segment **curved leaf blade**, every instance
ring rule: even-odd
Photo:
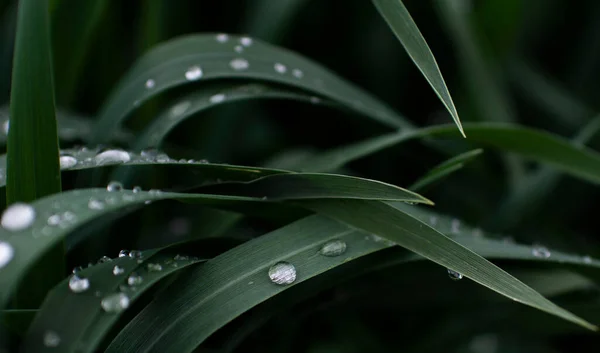
[[[451,158],[441,163],[433,168],[411,185],[408,189],[415,191],[421,190],[442,178],[452,173],[461,169],[464,165],[483,153],[483,149],[476,149],[474,150],[468,151]]]

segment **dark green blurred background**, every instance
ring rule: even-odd
[[[153,45],[188,33],[219,32],[247,34],[305,55],[388,103],[398,112],[420,126],[451,122],[449,115],[370,1],[364,0],[144,0],[96,0],[96,7],[85,6],[88,0],[51,0],[55,78],[57,106],[90,117],[94,116],[131,65]],[[600,2],[595,0],[445,0],[459,8],[459,16],[450,17],[440,1],[404,1],[435,55],[463,121],[509,121],[547,130],[569,139],[598,113],[600,92]],[[428,333],[441,343],[451,341],[457,352],[591,352],[598,348],[585,349],[596,337],[570,327],[567,334],[546,335],[561,323],[529,309],[518,308],[470,283],[457,290],[455,284],[438,279],[440,270],[430,263],[417,268],[423,275],[404,276],[400,271],[380,275],[394,280],[352,283],[287,311],[248,343],[248,351],[329,351],[326,344],[314,348],[310,342],[328,340],[342,342],[343,352],[402,351],[403,344],[391,341],[400,336],[413,351],[427,351]],[[205,158],[215,162],[261,165],[285,151],[319,151],[389,131],[363,118],[321,106],[288,101],[262,101],[221,106],[210,110],[204,119],[191,119],[170,135],[168,151],[173,158]],[[498,222],[499,207],[508,194],[511,177],[500,153],[487,149],[483,157],[424,193],[437,203],[437,210],[527,243],[537,242],[576,253],[600,256],[600,242],[597,232],[598,188],[566,176],[520,219],[509,224]],[[446,157],[419,142],[410,142],[352,163],[346,172],[406,186]],[[15,1],[0,0],[0,104],[8,103],[15,22]],[[183,94],[180,89],[148,102],[128,122],[127,128],[137,132],[173,98]],[[400,292],[409,308],[385,306]],[[366,287],[383,294],[379,299],[359,297]],[[467,147],[463,141],[447,143],[449,151],[464,151]],[[350,318],[345,308],[357,302],[363,303]],[[304,316],[302,305],[324,307]],[[527,163],[522,173],[535,172],[540,166]],[[263,347],[262,339],[272,336],[271,347]],[[427,276],[436,273],[435,283],[429,283]],[[589,145],[596,149],[600,141],[597,137]],[[202,82],[185,90],[202,89]],[[598,312],[589,320],[600,323]],[[535,329],[547,319],[551,324]],[[226,340],[232,330],[223,333]],[[412,288],[407,295],[402,288]],[[500,264],[509,270],[511,264]]]

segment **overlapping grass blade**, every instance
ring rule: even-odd
[[[546,163],[565,173],[593,183],[600,183],[600,155],[596,152],[586,148],[574,145],[563,138],[547,132],[510,124],[480,123],[467,123],[464,128],[469,134],[469,140],[480,144],[494,147],[506,152],[516,153],[542,163]],[[337,148],[321,154],[314,158],[303,161],[298,169],[309,171],[325,171],[334,170],[351,161],[408,140],[425,137],[435,137],[454,138],[458,137],[452,127],[447,125],[440,125],[408,132],[384,135]]]
[[[465,135],[459,116],[447,87],[434,56],[408,11],[401,0],[372,0],[378,10],[401,43],[410,57],[425,77],[452,117],[463,136]]]
[[[10,114],[10,131],[8,135],[7,182],[6,198],[9,204],[19,201],[27,202],[61,191],[60,171],[58,161],[58,144],[54,102],[54,92],[50,46],[50,36],[47,1],[40,3],[34,0],[24,0],[19,2],[15,48],[13,63]]]
[[[590,329],[596,330],[596,326],[557,306],[529,287],[512,276],[475,253],[446,237],[419,220],[384,203],[377,201],[355,200],[305,200],[296,202],[312,210],[345,223],[358,229],[379,235],[437,263],[458,272],[480,284],[493,290],[511,299],[533,307]]]
[[[176,281],[169,289],[180,294],[174,299],[170,292],[165,292],[140,313],[116,338],[109,347],[108,352],[130,351],[135,352],[157,352],[169,348],[183,352],[191,351],[214,332],[245,311],[295,285],[350,261],[366,255],[395,245],[393,242],[362,232],[321,216],[311,216],[239,246],[209,261],[201,267],[194,268],[187,276]],[[460,234],[453,234],[456,241],[485,257],[501,259],[521,259],[572,263],[584,266],[600,266],[599,261],[583,262],[579,257],[553,252],[552,258],[532,258],[530,248],[528,252],[521,251],[523,246],[480,237],[476,239],[464,227]],[[297,280],[291,286],[279,286],[270,282],[267,272],[270,266],[280,261],[285,261],[294,265],[297,272]],[[380,263],[352,275],[357,276],[374,270],[424,258],[407,252],[396,256],[386,263]],[[334,257],[327,257],[320,254],[321,246],[332,240],[343,241],[346,245],[346,251]],[[337,279],[330,279],[326,284],[335,284]],[[445,221],[440,217],[439,226]]]
[[[419,191],[446,176],[461,169],[464,165],[483,153],[483,149],[476,149],[460,154],[445,161],[433,168],[411,185],[408,189],[415,191]]]
[[[104,312],[100,304],[102,298],[115,293],[123,293],[127,295],[130,306],[154,285],[168,276],[191,265],[205,261],[192,257],[179,255],[167,250],[157,250],[142,251],[142,257],[120,257],[107,262],[98,264],[78,272],[77,276],[87,279],[90,284],[89,289],[80,293],[74,293],[69,287],[69,278],[62,282],[50,292],[30,328],[24,341],[23,352],[53,352],[57,348],[44,345],[44,335],[48,332],[55,332],[60,338],[60,352],[95,352],[105,336],[119,319],[125,311],[110,313]],[[141,283],[129,284],[129,277],[134,279],[141,278]],[[116,276],[113,272],[116,268],[121,271]]]
[[[392,128],[408,127],[412,126],[382,102],[338,77],[334,74],[308,59],[284,49],[275,47],[251,38],[228,35],[194,35],[172,40],[160,45],[143,56],[121,81],[118,87],[100,111],[92,143],[99,143],[106,139],[138,105],[167,90],[182,85],[221,78],[236,79],[247,79],[277,83],[310,92],[315,95],[326,97],[348,108],[356,111]]]

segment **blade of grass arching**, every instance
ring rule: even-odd
[[[445,83],[434,56],[408,11],[401,0],[372,0],[378,10],[401,43],[410,57],[425,77],[452,117],[462,135],[465,136],[461,122],[447,87]]]
[[[528,176],[509,194],[505,198],[491,219],[490,227],[495,230],[500,231],[506,230],[514,227],[529,215],[533,210],[537,209],[556,187],[562,175],[557,170],[547,167],[543,167]],[[600,129],[600,115],[589,122],[578,134],[573,140],[573,144],[577,146],[581,146],[587,143],[597,134]]]
[[[476,149],[460,154],[445,161],[433,168],[420,178],[407,189],[414,191],[418,191],[432,184],[452,173],[461,169],[464,165],[483,153],[483,149]]]
[[[26,202],[59,192],[61,188],[60,170],[58,160],[58,144],[54,102],[54,93],[50,44],[50,34],[47,2],[40,3],[34,0],[23,0],[19,2],[16,37],[12,77],[10,117],[7,152],[7,203],[11,204],[19,201]]]
[[[207,206],[246,213],[264,213],[274,216],[283,209],[281,204],[268,202],[259,198],[224,195],[174,193],[153,191],[110,191],[103,189],[81,189],[67,192],[44,198],[32,204],[36,217],[31,226],[23,230],[10,232],[0,228],[0,242],[15,255],[1,270],[0,287],[4,289],[0,294],[0,308],[5,306],[6,301],[14,292],[23,278],[44,255],[57,244],[63,242],[65,237],[75,229],[95,219],[111,212],[146,205],[147,201],[170,200],[199,203]],[[282,194],[279,198],[289,200],[310,198],[345,197],[376,199],[384,194],[386,200],[394,200],[418,203],[429,201],[418,195],[394,186],[364,179],[352,178],[351,183],[344,176],[323,176],[329,179],[331,187],[327,188],[322,177],[316,180],[310,175],[303,179],[300,174],[289,174],[293,181],[287,184],[295,190],[289,195]],[[286,183],[283,178],[275,181]],[[350,187],[354,193],[349,195]],[[303,195],[301,189],[307,190]]]
[[[169,348],[179,352],[191,351],[217,330],[249,309],[307,280],[366,255],[396,245],[391,242],[356,230],[322,216],[311,216],[243,244],[210,260],[203,266],[192,269],[189,274],[175,282],[170,288],[147,307],[121,331],[106,352],[159,352]],[[518,244],[508,244],[496,250],[501,241],[492,241],[491,245],[483,238],[476,242],[472,242],[472,250],[491,258],[510,258],[511,253],[519,248]],[[270,282],[267,272],[271,265],[283,260],[295,266],[296,279],[291,285],[281,286]],[[557,253],[555,258],[534,258],[533,260],[561,262],[566,261],[580,265],[600,267],[600,262],[594,260],[592,265],[572,256]],[[321,254],[322,246],[332,241],[343,242],[347,248],[337,256],[326,257]],[[422,260],[424,258],[407,252],[402,255],[394,254],[388,267],[409,261]],[[350,278],[382,268],[382,263],[376,262],[358,271],[351,270]],[[348,276],[336,272],[336,276],[321,283],[321,289],[329,288]],[[473,238],[470,234],[455,237],[458,242]],[[522,255],[527,258],[531,256],[529,252]],[[174,299],[172,292],[179,293]]]
[[[209,87],[197,92],[192,93],[179,99],[159,114],[137,139],[134,148],[141,149],[149,146],[154,147],[160,146],[168,134],[178,125],[187,119],[213,107],[228,103],[246,100],[259,99],[286,99],[310,102],[312,97],[309,95],[279,87],[272,87],[267,85],[257,84],[246,84],[233,84]],[[325,99],[324,104],[329,104]]]
[[[469,134],[469,141],[497,148],[503,151],[515,153],[539,162],[546,163],[563,172],[593,183],[600,183],[600,155],[596,152],[586,148],[574,145],[562,137],[543,131],[510,124],[482,123],[466,123],[465,129]],[[459,137],[450,125],[439,125],[408,132],[391,134],[375,137],[331,150],[304,161],[296,168],[308,171],[323,171],[334,170],[356,159],[361,158],[378,151],[412,139],[430,137],[455,138]]]
[[[415,218],[387,204],[377,201],[355,200],[307,200],[295,202],[312,210],[367,232],[371,232],[396,243],[443,266],[451,269],[496,292],[513,300],[562,318],[589,329],[596,330],[596,326],[559,307],[545,298],[537,292],[482,257],[457,243]]]
[[[76,88],[81,76],[85,58],[99,24],[106,13],[108,2],[102,1],[61,0],[52,14],[53,61],[55,68],[57,101],[61,104],[71,105],[76,96]]]
[[[175,39],[160,45],[143,56],[124,77],[102,108],[98,115],[98,122],[91,143],[100,143],[123,123],[121,122],[142,103],[169,89],[208,80],[227,79],[247,79],[275,83],[306,91],[317,96],[313,99],[317,102],[324,97],[391,128],[411,127],[411,124],[378,99],[345,81],[318,64],[297,54],[250,38],[222,34],[218,35],[193,35]]]
[[[96,352],[103,339],[126,311],[106,313],[99,304],[103,298],[116,293],[126,294],[130,306],[140,297],[160,281],[175,272],[186,269],[191,265],[207,261],[180,255],[164,250],[157,249],[142,252],[141,259],[129,257],[120,257],[91,267],[78,272],[78,277],[88,279],[89,289],[75,294],[69,287],[69,279],[64,280],[49,293],[28,331],[24,341],[23,352],[54,352],[58,348],[63,352]],[[58,347],[49,347],[44,344],[44,335],[48,332],[53,332],[61,338]],[[141,283],[130,284],[131,278],[138,281],[141,277]],[[112,272],[116,268],[122,272],[116,275]]]

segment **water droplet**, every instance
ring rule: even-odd
[[[430,216],[429,218],[429,222],[432,227],[435,227],[436,226],[438,222],[438,218],[435,216]]]
[[[127,152],[122,150],[118,150],[107,150],[96,155],[94,159],[97,164],[100,165],[112,163],[123,163],[131,161],[131,155]]]
[[[77,159],[72,156],[68,155],[61,155],[59,159],[61,169],[68,169],[74,167],[77,163]]]
[[[158,272],[162,271],[163,268],[162,267],[160,264],[150,263],[147,266],[148,271],[151,272]]]
[[[43,338],[43,342],[46,347],[53,348],[59,346],[61,339],[59,335],[56,332],[52,331],[46,331]]]
[[[177,118],[183,114],[188,110],[191,105],[191,101],[182,101],[172,107],[170,111],[170,118],[173,119]]]
[[[4,134],[4,135],[8,135],[10,125],[10,121],[8,120],[7,120],[3,122],[2,126],[2,130]]]
[[[69,281],[69,287],[72,292],[76,293],[80,293],[85,291],[89,289],[90,283],[88,279],[86,278],[79,277],[78,275],[73,275]]]
[[[0,269],[1,269],[7,265],[12,259],[14,255],[14,250],[12,246],[9,243],[0,241]]]
[[[288,68],[284,65],[280,63],[275,63],[274,66],[274,70],[278,73],[282,74],[286,73],[287,69]]]
[[[102,256],[98,261],[97,263],[100,264],[110,262],[112,262],[112,259],[110,257],[106,256]]]
[[[104,209],[105,206],[103,202],[99,200],[94,198],[90,198],[88,204],[88,208],[92,210],[100,210]]]
[[[115,265],[112,271],[113,275],[117,276],[123,274],[125,270],[121,267],[117,265]]]
[[[55,226],[60,224],[62,220],[61,216],[58,214],[53,214],[48,218],[47,223],[48,225]]]
[[[135,193],[138,193],[142,191],[142,188],[139,186],[134,186],[132,190],[134,194]]]
[[[131,258],[135,259],[139,259],[143,258],[143,255],[141,251],[139,250],[131,250],[128,255]]]
[[[136,274],[132,274],[128,277],[127,282],[129,286],[134,286],[139,285],[143,282],[143,278],[140,276]]]
[[[532,248],[532,255],[539,258],[548,258],[551,256],[551,252],[546,247],[538,245],[537,245]]]
[[[123,184],[117,181],[111,181],[107,186],[107,191],[112,192],[119,192],[123,190]]]
[[[315,96],[314,96],[310,98],[310,102],[313,104],[319,104],[321,101],[321,99]]]
[[[461,226],[460,220],[456,219],[453,219],[451,222],[451,228],[450,233],[453,234],[458,234],[460,231],[460,224]]]
[[[202,69],[198,66],[191,66],[185,73],[186,80],[193,81],[197,80],[202,77],[203,73]]]
[[[83,267],[81,266],[76,266],[78,267],[74,267],[72,271],[73,274],[76,275],[82,271],[83,269]]]
[[[287,285],[293,283],[296,279],[297,275],[295,267],[291,264],[287,262],[278,262],[269,268],[268,273],[270,280],[274,283],[281,285]]]
[[[225,94],[215,94],[209,98],[210,103],[216,104],[220,103],[224,101],[226,97]]]
[[[304,74],[300,69],[293,69],[292,71],[292,75],[297,78],[299,79],[303,78]]]
[[[344,253],[345,253],[346,249],[347,249],[347,245],[344,241],[338,240],[333,240],[324,244],[319,251],[321,255],[327,256],[330,257],[338,256]]]
[[[127,250],[120,250],[118,256],[119,257],[125,257],[129,256],[129,251]]]
[[[2,215],[0,222],[1,226],[5,229],[9,231],[20,231],[26,229],[32,225],[35,219],[36,214],[34,208],[30,205],[23,203],[15,203],[7,208]]]
[[[234,48],[234,50],[238,53],[242,53],[244,51],[244,47],[240,45],[236,45]]]
[[[242,37],[241,39],[240,37],[240,42],[243,46],[247,47],[251,46],[253,42],[252,38],[248,37]]]
[[[592,258],[589,256],[583,256],[582,259],[583,262],[587,264],[591,264],[592,262]],[[0,263],[0,268],[2,267]]]
[[[123,293],[117,293],[104,297],[101,301],[101,305],[102,309],[106,312],[113,313],[117,313],[121,312],[129,307],[130,301],[129,297]]]
[[[236,58],[230,61],[230,67],[235,70],[238,71],[245,70],[249,68],[249,64],[247,60],[242,58]]]
[[[454,271],[450,269],[447,269],[448,275],[451,279],[457,281],[455,280],[460,280],[464,277],[463,276],[461,273]]]
[[[189,259],[189,257],[185,255],[183,255],[177,254],[174,258],[174,260],[179,261],[188,261]]]
[[[148,79],[145,83],[145,87],[148,89],[150,89],[154,88],[155,84],[155,81],[152,79]]]
[[[229,36],[228,35],[224,33],[219,33],[221,34],[217,34],[215,38],[217,42],[222,43],[224,43],[228,41],[229,40]]]

